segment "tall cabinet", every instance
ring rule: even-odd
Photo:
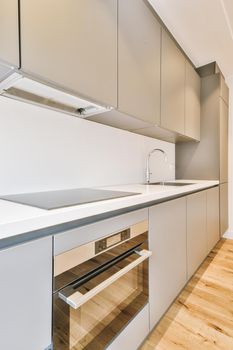
[[[228,198],[227,194],[228,172],[228,88],[218,67],[215,63],[213,63],[198,69],[201,76],[201,133],[200,142],[189,142],[185,144],[181,143],[176,144],[176,178],[181,179],[200,179],[217,180],[221,183],[219,187],[220,193],[220,234],[223,235],[226,231],[228,227]]]

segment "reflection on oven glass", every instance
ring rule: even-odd
[[[54,350],[104,350],[133,318],[145,305],[148,301],[148,261],[145,260],[102,291],[93,297],[75,310],[58,297],[58,290],[54,295],[53,303],[54,321],[53,338],[54,346]],[[133,253],[96,276],[92,278],[80,286],[75,287],[75,284],[71,286],[71,294],[79,292],[83,295],[90,291],[104,281],[134,261],[138,259],[138,254]],[[85,263],[88,269],[91,265],[91,259]],[[143,241],[142,248],[147,248],[147,242]],[[100,258],[103,259],[102,255],[98,256],[98,264]],[[140,239],[144,240],[146,237],[141,235]],[[109,250],[108,255],[114,254]],[[71,272],[67,270],[66,274]]]
[[[143,266],[139,265],[99,294],[76,310],[68,307],[62,300],[56,298],[55,303],[55,308],[54,312],[57,313],[56,319],[61,318],[61,325],[56,327],[55,331],[54,346],[55,350],[103,350],[108,344],[142,307],[147,300],[147,292],[143,287]],[[66,327],[64,327],[64,317],[66,317]]]

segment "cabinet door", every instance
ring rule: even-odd
[[[23,70],[27,72],[31,72],[45,79],[60,85],[73,91],[108,105],[116,106],[117,102],[117,0],[39,0],[21,0],[21,44],[22,66]]]
[[[221,74],[220,81],[220,95],[227,105],[229,104],[229,89],[225,81],[223,76]]]
[[[219,240],[220,239],[219,224],[219,187],[215,187],[206,191],[207,195],[207,240],[208,252],[214,247]]]
[[[168,129],[179,133],[184,135],[184,112],[185,106],[184,102],[185,96],[185,57],[172,39],[167,32],[163,28],[162,33],[162,50],[161,73],[161,126]]]
[[[222,184],[220,184],[220,235],[223,236],[228,229],[228,184],[226,183]]]
[[[186,62],[186,67],[185,90],[185,135],[190,137],[196,140],[200,140],[200,77],[195,70],[187,60]]]
[[[220,183],[223,183],[228,181],[228,108],[224,101],[220,98]]]
[[[0,0],[0,59],[15,66],[19,67],[19,43],[18,20],[18,0]]]
[[[186,198],[184,197],[179,199],[167,202],[154,206],[149,209],[149,246],[153,253],[149,263],[149,293],[150,315],[150,330],[156,324],[185,284],[186,282],[186,225]]]
[[[52,238],[48,237],[0,251],[0,274],[1,278],[0,301],[0,322],[1,326],[0,349],[35,350],[42,350],[48,347],[51,343],[51,332],[52,288]]]
[[[139,349],[139,347],[143,341],[147,336],[149,332],[149,309],[148,305],[146,305],[135,318],[131,321],[130,322],[122,332],[115,338],[111,344],[106,350],[117,350],[121,349],[126,350],[132,350]]]
[[[207,245],[207,239],[206,216],[206,205],[207,195],[206,191],[202,191],[188,196],[187,199],[187,256],[188,278],[190,278],[194,273],[205,258],[208,252]]]
[[[161,27],[153,13],[146,2],[139,0],[119,0],[119,27],[118,64],[119,90],[118,99],[118,107],[120,111],[136,117],[154,124],[159,124],[160,120],[160,55]]]

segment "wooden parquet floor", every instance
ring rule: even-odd
[[[233,350],[233,240],[221,240],[208,256],[199,269],[181,293],[157,326],[148,337],[140,350]]]

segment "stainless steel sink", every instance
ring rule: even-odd
[[[147,185],[151,185],[164,186],[185,186],[194,184],[192,183],[176,182],[155,182],[153,183],[147,183]]]

